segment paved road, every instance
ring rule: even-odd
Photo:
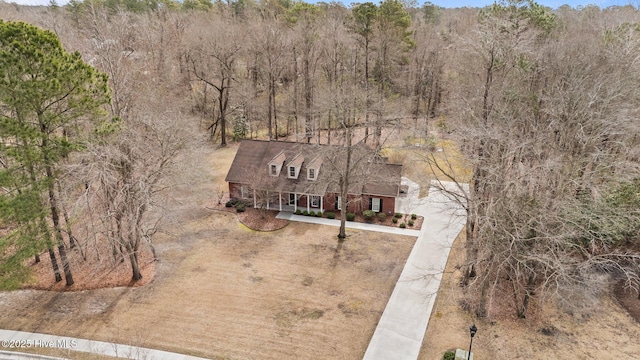
[[[24,332],[20,331],[0,330],[0,359],[59,359],[48,357],[35,357],[23,353],[17,354],[13,352],[16,346],[25,347],[41,347],[58,348],[81,352],[85,352],[125,359],[132,359],[141,360],[145,359],[154,360],[206,360],[206,359],[175,353],[133,346],[96,341],[44,334]]]
[[[62,358],[53,357],[35,354],[31,354],[23,353],[8,351],[0,351],[0,360],[66,360]]]

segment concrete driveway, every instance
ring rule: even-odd
[[[417,240],[377,326],[364,356],[364,360],[414,360],[418,358],[423,340],[452,244],[466,222],[465,212],[461,203],[441,188],[460,193],[455,183],[432,183],[427,198],[419,198],[420,186],[404,177],[402,185],[408,185],[407,197],[397,199],[396,211],[406,213],[414,213],[425,217]],[[461,191],[466,191],[466,185]]]

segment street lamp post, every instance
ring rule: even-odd
[[[470,344],[468,353],[467,360],[470,360],[470,358],[472,346],[473,339],[478,329],[477,328],[474,323],[470,328]]]

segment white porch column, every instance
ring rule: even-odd
[[[253,207],[256,208],[257,208],[257,204],[256,195],[255,188],[253,191],[253,200],[254,204]]]
[[[324,212],[323,203],[323,196],[320,196],[320,212],[322,213]]]
[[[297,202],[298,199],[297,194],[294,193],[294,214],[297,210],[297,204],[298,200]]]
[[[310,210],[310,197],[308,193],[306,198],[307,206],[307,212],[311,211]]]
[[[269,193],[270,192],[266,191],[266,198],[267,200],[266,209],[269,210],[269,204],[270,206],[269,202],[270,198],[269,197]]]
[[[279,199],[279,211],[282,211],[282,196],[281,194],[283,193],[279,192],[278,191]]]

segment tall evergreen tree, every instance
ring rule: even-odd
[[[5,191],[1,194],[3,209],[0,213],[6,221],[13,222],[24,236],[15,237],[16,232],[2,238],[3,245],[8,244],[12,238],[17,240],[6,251],[26,256],[43,249],[52,233],[62,264],[67,285],[73,285],[73,278],[67,257],[60,217],[59,200],[54,187],[58,180],[59,166],[72,152],[81,149],[92,122],[103,116],[102,106],[110,101],[106,75],[97,71],[83,61],[79,53],[69,53],[63,48],[56,34],[25,23],[0,21],[0,155],[4,169]],[[30,209],[26,214],[18,208],[26,206]],[[45,221],[45,212],[51,221]],[[43,241],[34,243],[35,238]],[[54,261],[54,273],[57,266]],[[9,270],[2,274],[11,274]]]

